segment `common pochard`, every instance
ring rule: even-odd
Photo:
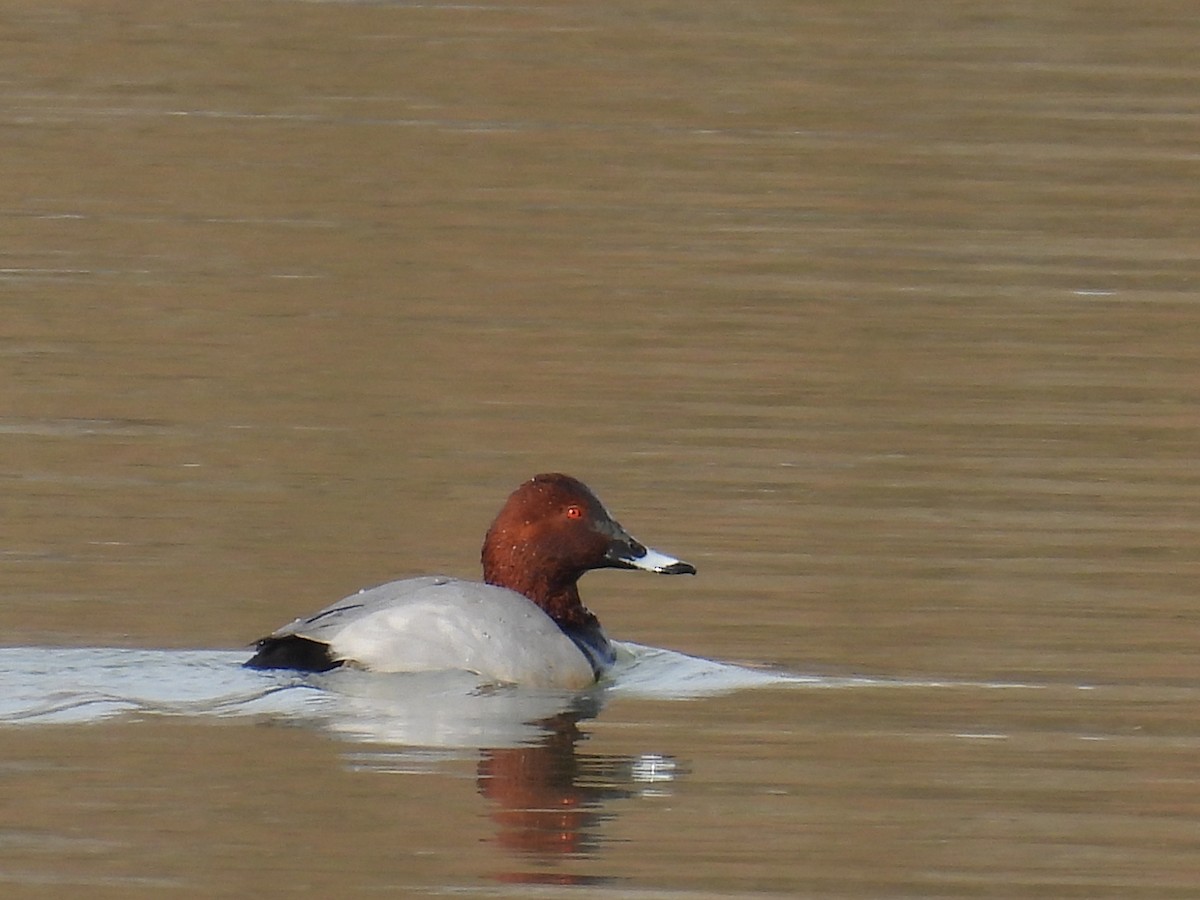
[[[390,582],[352,595],[309,617],[295,620],[256,642],[257,653],[244,665],[254,668],[325,671],[345,664],[382,672],[466,670],[492,681],[543,687],[582,688],[594,682],[615,663],[615,651],[595,616],[581,601],[576,581],[587,571],[600,568],[640,569],[661,574],[695,574],[695,566],[643,546],[615,521],[587,485],[565,474],[540,474],[519,486],[510,496],[488,530],[481,552],[484,584],[443,576],[426,576]]]

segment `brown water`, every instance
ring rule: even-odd
[[[353,741],[281,714],[225,718],[124,714],[83,724],[0,724],[0,886],[15,897],[467,896],[1194,897],[1200,893],[1200,747],[1197,607],[1200,401],[1200,21],[1191,3],[773,2],[380,4],[10,2],[0,14],[0,595],[0,640],[8,647],[232,648],[358,587],[417,572],[475,573],[482,531],[508,491],[533,472],[561,469],[585,479],[638,537],[699,566],[694,580],[591,574],[584,593],[615,637],[822,676],[863,673],[895,682],[754,689],[686,701],[617,696],[594,719],[548,719],[532,745],[451,754]]]

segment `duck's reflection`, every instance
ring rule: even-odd
[[[601,689],[583,693],[529,691],[510,687],[481,688],[477,685],[409,677],[403,682],[389,685],[387,678],[363,678],[347,673],[329,694],[321,715],[325,726],[347,738],[389,747],[348,755],[356,768],[397,772],[433,772],[443,763],[475,758],[477,789],[488,803],[487,814],[497,827],[492,840],[520,862],[521,868],[496,874],[496,878],[508,882],[567,884],[604,880],[565,872],[559,862],[598,857],[604,824],[616,815],[612,801],[663,793],[680,772],[672,759],[658,755],[625,756],[581,752],[589,736],[580,723],[599,716],[607,694]]]
[[[547,865],[569,858],[584,859],[598,856],[602,824],[615,816],[610,801],[629,798],[648,791],[661,792],[665,783],[676,777],[672,760],[661,756],[633,757],[579,753],[578,745],[588,737],[580,728],[581,710],[570,710],[536,723],[545,731],[541,738],[525,747],[484,749],[477,767],[477,783],[481,794],[492,803],[491,817],[498,827],[494,841],[523,861]],[[495,875],[504,882],[568,884],[597,883],[606,879],[548,869],[534,871],[505,871]]]
[[[498,824],[497,843],[507,849],[542,857],[590,854],[596,845],[595,830],[601,818],[603,801],[612,796],[624,796],[627,792],[617,788],[595,788],[584,783],[579,773],[589,760],[576,754],[576,745],[582,737],[574,713],[564,713],[542,723],[548,729],[545,738],[528,747],[483,750],[477,769],[477,783],[481,794],[495,805],[490,817]]]

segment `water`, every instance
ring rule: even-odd
[[[242,669],[243,651],[11,648],[0,651],[0,673],[7,692],[0,710],[0,727],[19,747],[72,726],[48,754],[9,769],[19,796],[39,781],[100,770],[136,797],[151,783],[173,796],[187,790],[187,817],[207,808],[221,833],[236,825],[185,786],[224,756],[219,779],[226,789],[253,796],[324,788],[345,774],[401,780],[379,789],[384,828],[418,855],[455,857],[454,838],[430,836],[446,825],[441,801],[424,798],[425,783],[473,781],[486,827],[473,840],[472,861],[449,879],[456,891],[475,881],[584,885],[627,891],[638,872],[689,863],[674,876],[697,893],[742,891],[743,878],[727,870],[739,855],[769,861],[794,852],[818,853],[805,869],[825,872],[829,807],[850,798],[859,827],[878,829],[879,806],[912,805],[927,819],[963,789],[931,766],[931,756],[949,756],[969,772],[998,744],[1017,757],[1063,755],[1077,762],[1093,744],[1123,746],[1122,735],[1003,720],[1018,709],[1045,716],[1121,702],[1121,692],[1096,686],[918,681],[885,678],[804,676],[733,666],[627,643],[611,680],[584,694],[481,685],[465,674],[376,675],[348,670],[316,676]],[[162,838],[141,837],[159,874],[118,877],[119,886],[204,889],[213,879],[235,893],[247,889],[245,861],[237,857],[217,876],[202,871],[205,850],[161,870]],[[376,846],[352,879],[361,889],[441,890],[423,883],[409,852],[383,854]],[[299,759],[276,746],[280,726],[311,753],[310,735],[325,733],[339,742],[312,786],[291,788]],[[276,841],[296,802],[276,797],[241,813],[261,828],[242,852]],[[310,868],[327,876],[362,849],[360,836],[330,835],[326,825]],[[947,730],[945,721],[919,721],[935,705],[941,715],[979,703],[996,708],[987,731],[968,726]],[[73,855],[83,852],[72,843],[13,828],[10,850]],[[97,735],[118,742],[117,756],[148,740],[167,743],[124,764],[86,748]],[[729,841],[727,815],[736,815],[745,827],[771,828],[765,850]],[[756,875],[760,893],[787,895],[794,875],[780,869]],[[718,804],[716,820],[690,821],[686,799]],[[193,731],[204,720],[242,725],[213,736]],[[104,884],[93,873],[65,876],[66,884],[94,888]],[[120,847],[88,844],[85,857],[120,857]],[[46,877],[17,870],[8,879],[27,886]],[[889,774],[896,754],[912,756],[903,775]],[[413,804],[421,808],[419,835],[396,833],[413,826]],[[694,705],[736,700],[713,714]],[[132,814],[136,821],[163,812],[150,806]],[[820,694],[836,694],[836,703],[822,704]],[[128,828],[128,810],[113,817]],[[1053,790],[1071,792],[1070,777]],[[1174,748],[1194,752],[1193,739]],[[353,818],[351,808],[330,815]],[[687,757],[670,752],[688,745]]]
[[[1193,897],[1200,874],[1200,787],[1196,776],[1197,390],[1197,18],[1184,3],[1121,5],[824,3],[134,4],[14,3],[0,15],[0,594],[0,770],[4,800],[0,876],[5,896],[336,896]],[[312,683],[238,669],[250,641],[357,588],[430,571],[475,577],[483,531],[510,489],[549,469],[580,476],[639,539],[698,565],[692,580],[603,571],[583,579],[583,597],[637,660],[608,688],[579,697],[351,676]]]

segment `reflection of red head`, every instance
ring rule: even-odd
[[[606,882],[608,878],[561,871],[555,865],[567,859],[582,860],[595,858],[600,842],[599,825],[613,815],[604,808],[610,800],[628,798],[638,791],[640,758],[576,753],[576,745],[583,737],[577,726],[581,711],[573,710],[535,722],[546,730],[536,744],[516,748],[483,750],[477,769],[477,784],[481,794],[496,805],[490,815],[498,827],[494,841],[520,859],[545,868],[532,872],[518,870],[496,873],[495,879],[508,883],[549,884],[592,884]]]
[[[574,745],[580,736],[571,715],[565,714],[546,723],[551,729],[538,744],[527,747],[484,751],[477,771],[479,791],[498,806],[491,815],[499,827],[496,840],[509,850],[547,859],[582,853],[588,842],[587,829],[597,816],[587,808],[596,806],[596,800],[588,798],[589,788],[577,784]]]

